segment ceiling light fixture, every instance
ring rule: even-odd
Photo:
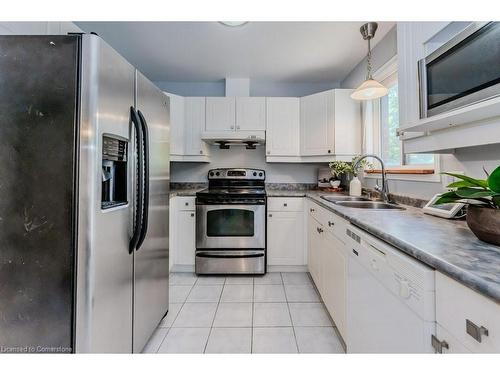
[[[379,98],[386,95],[388,93],[388,89],[380,83],[373,79],[371,71],[372,70],[371,59],[371,48],[370,41],[375,35],[378,25],[376,22],[370,22],[361,26],[360,31],[363,37],[363,39],[368,41],[367,68],[367,75],[365,81],[351,94],[351,98],[357,100],[371,100]]]
[[[248,23],[248,21],[219,21],[219,23],[225,26],[230,27],[239,27],[244,25]]]

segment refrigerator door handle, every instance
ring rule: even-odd
[[[143,200],[142,226],[138,242],[136,249],[139,250],[146,236],[148,229],[149,198],[149,171],[150,167],[149,158],[149,137],[148,126],[146,120],[144,116],[140,110],[138,110],[137,113],[141,123],[142,132],[144,149],[143,151],[144,157],[144,177]]]
[[[132,253],[137,247],[141,233],[144,195],[144,181],[143,174],[144,176],[143,163],[143,134],[139,117],[137,113],[133,107],[131,107],[130,112],[131,120],[134,126],[135,131],[137,160],[137,172],[136,179],[137,183],[136,204],[134,215],[134,225],[133,234],[129,244],[129,253]]]

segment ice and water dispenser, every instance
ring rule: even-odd
[[[127,204],[127,157],[128,141],[105,135],[103,136],[102,157],[102,187],[101,208],[106,209]]]

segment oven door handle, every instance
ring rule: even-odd
[[[241,251],[237,252],[225,251],[197,251],[196,254],[197,257],[210,258],[248,258],[263,257],[265,252],[261,251]]]

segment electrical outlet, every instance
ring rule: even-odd
[[[455,178],[455,177],[443,174],[442,177],[442,181],[443,187],[446,191],[450,191],[454,189],[447,188],[448,185],[459,180],[460,179]],[[449,173],[460,174],[464,174],[464,172],[462,171],[449,171]]]

